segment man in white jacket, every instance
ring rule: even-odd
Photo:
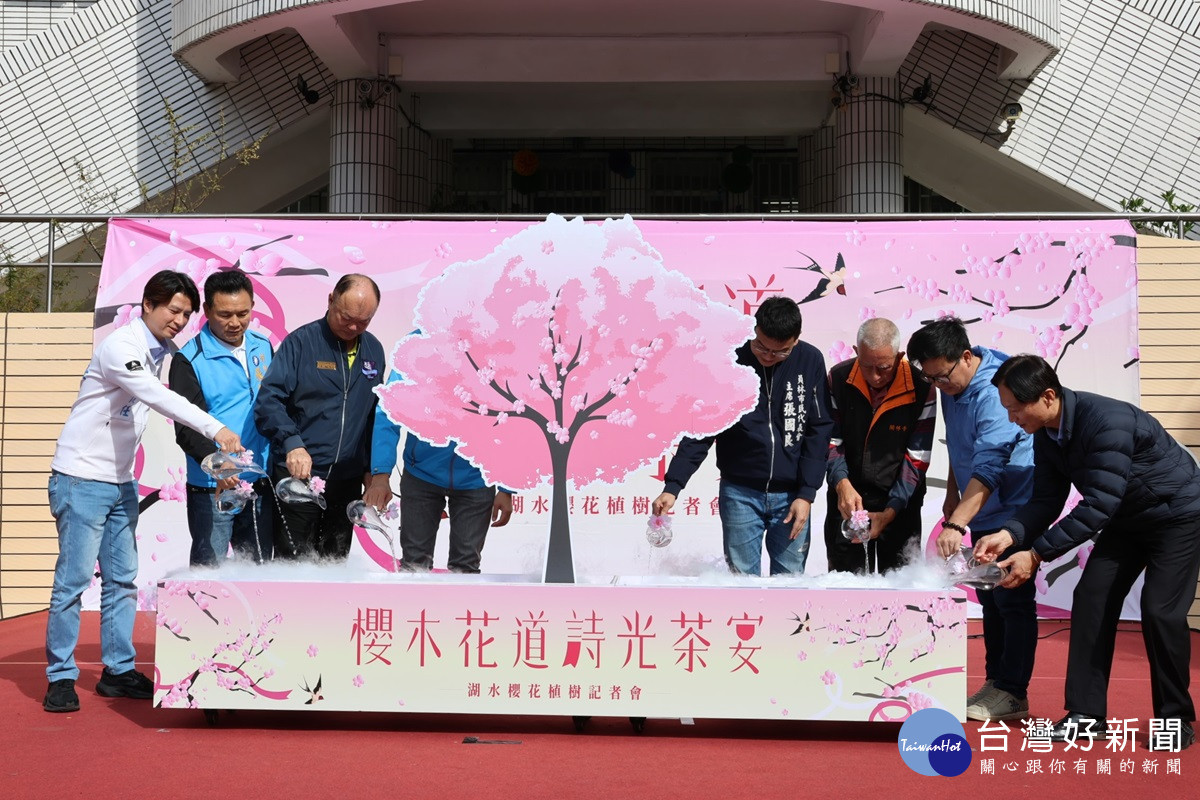
[[[80,673],[73,656],[79,633],[81,599],[99,560],[101,582],[101,645],[104,670],[95,690],[104,697],[152,698],[153,682],[134,668],[133,627],[136,613],[138,560],[135,535],[139,506],[133,467],[138,446],[151,408],[214,439],[224,451],[241,451],[240,437],[217,420],[166,388],[158,378],[166,355],[175,349],[171,341],[199,305],[198,289],[187,275],[167,270],[151,276],[144,289],[140,317],[115,331],[97,346],[56,447],[48,489],[50,509],[58,530],[59,548],[49,612],[46,643],[48,688],[42,707],[49,712],[68,712],[80,709],[74,685]]]

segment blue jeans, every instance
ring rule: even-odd
[[[50,682],[62,679],[78,680],[79,672],[74,655],[79,635],[81,598],[93,578],[95,565],[99,562],[101,581],[101,659],[111,673],[121,673],[133,669],[136,656],[132,638],[137,605],[137,586],[138,559],[135,532],[138,516],[137,484],[133,481],[118,484],[82,479],[52,471],[48,484],[49,506],[58,531],[59,547],[51,596],[46,637],[47,677]]]
[[[236,556],[248,558],[257,563],[269,561],[272,555],[272,522],[270,510],[263,510],[264,498],[257,495],[238,512],[233,513],[217,510],[215,493],[198,491],[188,485],[186,501],[188,525],[191,537],[190,566],[218,566],[225,562],[231,542]]]
[[[751,489],[722,480],[719,486],[719,511],[722,522],[724,553],[731,572],[760,575],[765,530],[765,544],[770,563],[770,575],[803,573],[809,545],[810,519],[795,539],[790,538],[792,525],[783,521],[797,495],[791,492],[766,492]]]

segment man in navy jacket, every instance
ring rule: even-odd
[[[1146,572],[1141,598],[1142,626],[1150,668],[1155,719],[1176,721],[1177,747],[1193,744],[1194,706],[1189,694],[1190,636],[1187,620],[1200,570],[1200,469],[1192,455],[1173,439],[1152,416],[1126,402],[1062,387],[1053,368],[1041,357],[1023,354],[1007,361],[992,377],[1011,419],[1035,437],[1035,487],[1032,499],[995,534],[982,538],[974,548],[979,559],[994,559],[1014,544],[1024,548],[999,563],[1011,571],[1003,586],[1016,586],[1028,581],[1041,563],[1058,557],[1091,538],[1097,539],[1073,595],[1065,697],[1066,716],[1051,731],[1057,741],[1104,733],[1108,682],[1122,602],[1140,573]],[[1072,485],[1082,494],[1082,500],[1057,523]]]
[[[276,503],[275,555],[290,558],[314,554],[343,560],[350,551],[352,526],[345,511],[349,502],[363,497],[365,484],[374,505],[381,507],[391,498],[387,474],[373,474],[369,466],[376,396],[374,390],[384,379],[384,351],[380,341],[366,330],[379,306],[380,294],[376,283],[364,274],[343,275],[328,297],[328,314],[291,332],[281,345],[262,384],[255,407],[255,419],[259,429],[271,442],[272,472],[276,481],[290,476],[305,482],[316,476],[325,482],[325,511],[313,504]]]
[[[815,347],[799,340],[803,320],[797,304],[788,297],[771,297],[756,310],[755,337],[736,351],[736,363],[756,368],[760,378],[758,405],[730,428],[713,437],[682,440],[666,472],[664,492],[653,502],[653,514],[667,514],[715,441],[720,474],[719,503],[725,557],[731,572],[760,575],[764,541],[770,562],[770,574],[803,573],[808,552],[811,505],[823,481],[832,424],[829,410],[828,385],[823,355]]]
[[[207,320],[197,335],[187,342],[173,358],[169,372],[169,387],[194,405],[208,412],[236,432],[258,463],[268,464],[269,444],[254,425],[253,408],[259,387],[271,362],[273,351],[268,337],[249,329],[254,298],[253,286],[247,275],[237,269],[217,271],[205,281],[203,310]],[[185,453],[188,524],[192,540],[190,565],[215,566],[224,561],[231,542],[235,552],[260,563],[272,556],[271,491],[265,477],[255,482],[256,497],[235,513],[217,509],[217,492],[235,490],[240,477],[228,478],[220,484],[201,469],[200,462],[217,449],[213,441],[176,420],[176,440]]]

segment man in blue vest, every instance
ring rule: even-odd
[[[172,361],[169,373],[170,387],[198,407],[205,410],[236,433],[259,464],[267,464],[269,444],[254,425],[253,404],[274,352],[267,337],[249,329],[254,298],[253,284],[245,274],[236,269],[214,273],[205,283],[203,308],[207,321],[195,338],[187,342]],[[212,441],[176,421],[176,440],[185,453],[187,469],[187,513],[192,542],[189,560],[192,566],[218,566],[224,561],[231,543],[235,552],[261,563],[272,555],[271,504],[273,497],[265,477],[254,483],[255,497],[237,512],[222,511],[217,508],[218,493],[235,491],[240,477],[227,478],[219,483],[201,469],[200,462],[217,449]]]

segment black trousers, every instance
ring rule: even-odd
[[[275,557],[286,559],[310,558],[314,556],[343,560],[349,555],[353,527],[346,513],[348,503],[362,498],[363,488],[361,477],[351,479],[327,480],[323,495],[327,506],[324,510],[314,503],[289,504],[276,500],[274,522]],[[275,470],[274,478],[276,482],[288,476],[287,470]]]
[[[403,472],[400,486],[401,520],[400,539],[403,557],[403,568],[412,571],[432,570],[434,549],[443,511],[449,509],[449,549],[447,566],[451,572],[479,573],[482,551],[489,529],[496,491],[492,486],[474,489],[446,489]]]
[[[1107,715],[1107,692],[1115,646],[1116,633],[1123,601],[1139,574],[1145,569],[1145,579],[1141,597],[1142,632],[1149,662],[1154,717],[1165,719],[1195,720],[1195,709],[1189,693],[1191,639],[1186,617],[1194,599],[1200,565],[1200,518],[1190,518],[1166,527],[1110,527],[1099,535],[1073,596],[1069,650],[1065,691],[1066,710],[1102,719]]]
[[[868,556],[871,563],[872,571],[882,573],[905,566],[905,550],[914,540],[919,547],[921,519],[921,503],[911,504],[899,513],[890,525],[882,531],[879,537],[869,542],[865,553],[862,543],[850,543],[841,533],[842,516],[838,510],[836,493],[827,493],[827,514],[824,527],[826,549],[829,571],[851,572],[861,574],[865,573]]]

